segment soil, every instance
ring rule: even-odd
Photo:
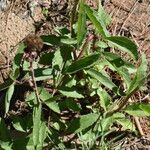
[[[31,33],[35,33],[35,32],[39,35],[46,34],[50,34],[54,32],[54,27],[64,25],[69,26],[69,16],[72,5],[70,1],[66,0],[47,0],[43,2],[46,2],[42,4],[37,0],[21,0],[23,1],[15,0],[9,0],[5,5],[0,2],[0,23],[1,21],[0,28],[0,83],[4,82],[9,72],[9,66],[15,54],[18,45],[25,37]],[[144,52],[150,63],[150,1],[148,0],[104,0],[103,5],[107,12],[111,15],[112,19],[112,23],[109,28],[109,31],[114,35],[121,35],[126,36],[133,39],[138,46],[139,53]],[[141,126],[146,137],[150,138],[150,125],[148,122],[149,118],[140,119]],[[97,5],[97,0],[87,0],[88,4],[96,9]],[[43,7],[47,8],[49,11],[47,19],[46,20],[42,12]],[[34,2],[36,4],[34,8],[29,6]]]

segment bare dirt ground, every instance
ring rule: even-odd
[[[20,41],[22,41],[28,34],[33,33],[37,30],[37,25],[34,25],[36,21],[40,27],[38,31],[38,35],[44,34],[48,34],[52,33],[55,26],[65,25],[69,25],[69,12],[71,8],[69,0],[47,0],[42,4],[35,0],[36,5],[32,8],[33,1],[27,0],[18,1],[20,0],[9,0],[5,7],[0,0],[0,71],[0,83],[4,81],[9,71],[9,66],[13,57],[14,57],[16,51],[16,47]],[[132,39],[138,45],[138,49],[140,53],[142,52],[146,53],[147,58],[150,59],[150,0],[105,0],[103,3],[105,10],[111,15],[112,19],[112,23],[110,27],[109,26],[109,31],[114,35],[121,35],[126,36]],[[144,119],[140,119],[140,123],[144,133],[144,135],[150,138],[150,127],[149,118]],[[47,21],[44,17],[42,11],[42,7],[47,7],[49,11]],[[96,8],[97,4],[97,0],[87,0],[90,5]]]

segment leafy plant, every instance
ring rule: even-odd
[[[63,33],[61,28],[57,28],[58,36],[54,35],[42,36],[44,44],[52,47],[55,51],[41,53],[40,57],[36,60],[32,62],[32,67],[28,61],[23,60],[23,56],[25,45],[21,44],[14,59],[10,76],[4,84],[0,85],[0,90],[5,91],[5,109],[3,118],[0,122],[0,130],[1,134],[0,145],[1,149],[21,149],[41,149],[45,148],[54,149],[64,149],[72,147],[87,149],[102,148],[107,147],[107,138],[111,132],[117,132],[115,128],[119,127],[123,131],[128,130],[135,133],[136,129],[135,126],[128,115],[134,116],[138,116],[142,114],[148,117],[150,113],[149,105],[134,103],[130,105],[129,100],[145,83],[147,76],[147,61],[144,54],[142,54],[141,60],[138,55],[137,46],[129,39],[125,37],[111,36],[107,30],[107,26],[110,22],[110,18],[100,5],[97,12],[93,10],[82,0],[80,0],[79,5],[78,18],[74,27],[74,36],[68,32]],[[107,50],[112,47],[127,53],[133,58],[133,63],[120,57],[118,54]],[[14,104],[19,98],[23,98],[19,100],[24,104],[25,110],[22,107],[20,115],[12,114]],[[88,30],[87,24],[87,20],[93,24],[93,32],[95,32],[95,36],[91,35]],[[70,145],[77,137],[81,143]],[[26,87],[25,92],[20,93],[19,90],[22,86]],[[9,125],[6,121],[6,115],[12,120]],[[65,32],[68,30],[64,28]],[[14,131],[14,137],[12,133]]]

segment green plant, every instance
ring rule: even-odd
[[[110,23],[110,19],[101,6],[97,12],[93,10],[85,4],[83,0],[79,1],[78,19],[74,27],[74,34],[70,33],[64,28],[57,29],[59,36],[52,35],[42,36],[44,44],[49,45],[56,50],[52,52],[42,52],[38,60],[32,62],[31,69],[29,61],[22,60],[25,45],[21,44],[15,57],[12,66],[12,71],[8,80],[0,86],[0,91],[6,91],[5,96],[5,105],[4,116],[0,121],[0,145],[1,149],[41,149],[45,148],[54,149],[63,149],[70,148],[73,140],[79,138],[80,144],[75,143],[73,147],[84,149],[106,149],[109,143],[106,138],[119,127],[123,131],[128,130],[131,132],[136,132],[136,128],[130,119],[129,115],[141,116],[142,113],[145,117],[150,115],[150,104],[135,103],[129,104],[129,100],[145,83],[147,76],[147,61],[143,53],[139,60],[137,47],[131,40],[125,37],[111,36],[106,27]],[[19,89],[27,84],[26,92],[22,93],[23,101],[26,108],[25,114],[18,115],[9,113],[11,110],[11,103],[20,97]],[[133,58],[134,64],[122,58],[116,53],[111,52],[111,48],[117,48],[126,52]],[[93,25],[95,34],[88,33],[86,24],[87,20],[91,21]],[[29,81],[33,82],[34,88],[33,88],[24,81]],[[10,125],[5,122],[8,115],[11,120]],[[18,132],[21,134],[19,137]]]

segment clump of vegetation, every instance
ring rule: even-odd
[[[84,149],[103,149],[108,148],[115,139],[119,139],[120,133],[123,137],[125,131],[136,134],[138,133],[134,123],[131,118],[134,116],[150,116],[150,104],[139,103],[132,100],[133,95],[145,85],[147,76],[147,61],[145,55],[138,56],[137,46],[129,39],[125,37],[115,36],[111,36],[107,30],[107,27],[110,23],[110,18],[100,5],[98,11],[94,11],[81,0],[79,6],[77,22],[73,24],[71,33],[67,28],[57,28],[58,35],[42,35],[43,42],[51,50],[42,52],[32,61],[27,60],[23,58],[26,45],[22,43],[19,48],[12,65],[12,71],[9,78],[4,84],[0,85],[0,90],[6,95],[1,98],[4,102],[3,110],[1,115],[0,124],[0,145],[1,149],[34,149],[38,150],[43,149],[65,149],[69,148]],[[117,53],[115,53],[115,49],[128,53],[132,60],[131,62],[122,57]],[[93,24],[92,32],[88,30],[88,26],[89,22]]]

